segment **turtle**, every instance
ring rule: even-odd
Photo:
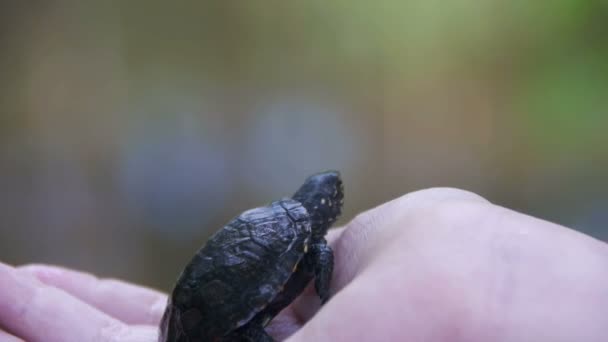
[[[343,185],[339,171],[326,171],[309,176],[291,198],[283,198],[264,206],[248,210],[233,219],[209,238],[182,271],[170,296],[160,326],[159,342],[246,341],[275,341],[265,330],[266,325],[281,311],[300,295],[313,279],[316,292],[323,305],[330,299],[329,287],[333,271],[333,252],[325,238],[327,231],[341,214],[344,198]]]

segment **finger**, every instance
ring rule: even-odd
[[[19,267],[20,271],[34,275],[44,283],[62,289],[75,297],[128,324],[146,324],[157,325],[160,321],[167,303],[166,295],[158,291],[113,279],[100,279],[90,274],[53,266],[36,264]]]
[[[385,247],[399,236],[419,234],[420,232],[413,229],[417,225],[403,226],[402,222],[417,222],[421,216],[424,221],[429,213],[434,213],[439,206],[457,206],[465,218],[484,205],[490,205],[488,201],[476,194],[466,191],[449,188],[433,188],[409,193],[358,215],[347,225],[346,229],[335,242],[334,246],[335,260],[335,276],[332,280],[335,290],[339,290],[351,281],[373,258],[381,253]],[[424,233],[433,233],[426,228]]]
[[[2,330],[0,328],[0,342],[24,342],[23,340]]]
[[[343,228],[339,229],[336,233],[327,238],[334,252],[334,270],[331,283],[331,294],[334,295],[352,281],[359,272],[377,255],[398,236],[416,234],[417,232],[408,227],[392,224],[394,222],[401,222],[410,217],[425,215],[427,210],[435,210],[438,206],[453,203],[461,204],[461,210],[464,217],[480,205],[490,204],[487,200],[473,193],[461,190],[449,188],[433,188],[410,193],[393,200],[360,214]],[[320,308],[320,304],[312,283],[293,304],[293,312],[303,323],[310,319]]]
[[[401,221],[387,221],[389,226],[378,229],[380,235],[394,229],[408,232],[383,241],[382,250],[366,261],[351,282],[345,285],[290,341],[406,340],[417,341],[541,341],[603,341],[605,337],[605,318],[608,314],[608,248],[606,244],[566,228],[495,206],[488,206],[480,202],[471,207],[459,203],[439,206],[422,216],[415,214]],[[345,239],[349,227],[339,239]]]
[[[393,200],[360,214],[348,224],[345,231],[336,242],[334,248],[336,256],[335,275],[333,283],[337,291],[350,282],[367,264],[377,256],[382,254],[383,250],[399,238],[405,236],[412,238],[419,235],[434,235],[437,228],[429,227],[430,221],[436,216],[442,214],[438,208],[447,208],[459,212],[459,221],[467,220],[491,205],[487,200],[471,192],[450,188],[432,188],[409,193]],[[409,239],[412,243],[416,242]]]
[[[69,295],[60,289],[43,284],[35,278],[23,272],[19,272],[12,267],[0,263],[0,325],[10,333],[32,342],[43,341],[53,342],[90,341],[105,341],[122,335],[128,330],[122,322],[116,320],[87,304]]]

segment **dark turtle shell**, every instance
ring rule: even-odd
[[[300,202],[290,199],[285,199],[272,203],[268,206],[249,210],[234,219],[211,237],[204,247],[200,249],[181,274],[168,304],[168,308],[163,319],[161,340],[181,341],[216,340],[249,322],[255,315],[266,307],[281,291],[305,253],[311,234],[311,223],[307,211]]]

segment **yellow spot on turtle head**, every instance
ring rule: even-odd
[[[325,204],[325,198],[322,198],[320,202],[322,206],[323,205]]]
[[[305,244],[304,247],[304,253],[307,253],[308,251],[308,244]]]

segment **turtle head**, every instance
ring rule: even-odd
[[[312,232],[314,238],[322,238],[333,223],[340,216],[343,203],[344,191],[342,180],[338,171],[327,171],[310,176],[298,190],[294,195],[293,199],[300,202],[307,210],[311,218]]]

